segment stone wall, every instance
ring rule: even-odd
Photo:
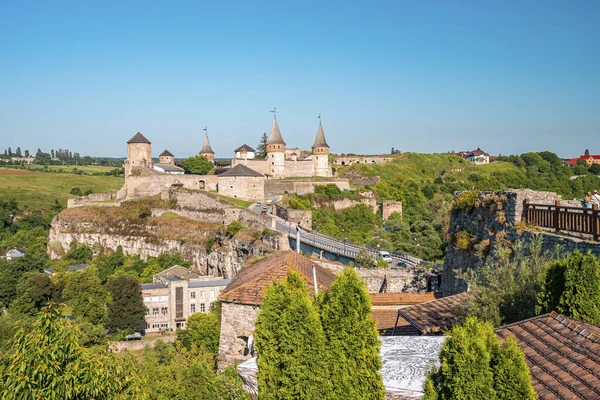
[[[339,156],[334,158],[333,163],[335,165],[346,166],[354,164],[380,164],[389,162],[394,160],[392,157],[378,156]]]
[[[270,171],[268,167],[268,162],[264,159],[243,159],[233,158],[231,166],[233,167],[237,165],[237,164],[241,164],[246,166],[256,171],[265,175],[270,174]]]
[[[299,225],[307,229],[312,229],[312,210],[301,210],[289,209],[282,206],[278,204],[275,204],[275,215],[285,220]]]
[[[218,179],[219,184],[218,188],[219,194],[234,198],[237,198],[252,202],[259,201],[264,201],[264,187],[265,177],[231,176],[220,176]]]
[[[365,281],[369,293],[415,293],[433,291],[438,291],[438,274],[431,270],[426,269],[402,268],[393,269],[389,268],[381,269],[374,269],[356,268],[357,273]]]
[[[315,171],[313,159],[309,158],[304,160],[284,160],[285,174],[286,177],[311,177],[315,175]]]
[[[349,170],[344,173],[344,178],[349,179],[350,183],[354,185],[364,186],[367,185],[374,186],[380,182],[380,176],[362,176],[359,171],[352,169]]]
[[[455,194],[455,206],[452,212],[448,233],[449,243],[443,269],[441,290],[444,295],[459,293],[467,289],[466,281],[458,277],[468,269],[480,269],[490,258],[494,258],[496,248],[500,242],[510,244],[521,240],[526,250],[532,238],[540,238],[543,252],[554,252],[558,244],[568,252],[579,250],[584,252],[589,250],[600,256],[600,243],[588,241],[571,236],[559,235],[549,232],[537,232],[535,226],[531,229],[523,224],[523,206],[525,199],[534,204],[553,204],[560,199],[561,204],[581,205],[577,202],[565,201],[556,193],[527,190],[509,190],[504,192],[479,192],[472,205],[467,204],[460,208],[456,206],[458,198],[464,194],[460,192]]]
[[[386,220],[395,212],[400,214],[401,216],[403,212],[402,206],[402,202],[398,201],[383,201],[382,204],[382,217],[385,221]]]
[[[377,213],[379,208],[376,199],[373,197],[366,197],[359,200],[353,200],[345,198],[344,199],[334,200],[319,201],[318,206],[322,208],[337,212],[360,204],[364,204],[370,207],[373,211],[373,213]]]
[[[118,203],[115,202],[117,194],[115,193],[93,193],[86,196],[83,196],[72,199],[68,199],[67,208],[79,207],[84,206],[98,206],[102,207],[111,206],[118,206]],[[110,201],[113,200],[113,202]]]
[[[256,353],[250,354],[247,347],[249,337],[254,333],[256,321],[260,310],[258,306],[245,305],[222,302],[221,327],[219,344],[218,365],[220,370],[227,366],[245,361],[253,357]]]
[[[171,188],[173,184],[178,183],[183,184],[183,188],[193,190],[217,190],[218,176],[214,175],[190,175],[186,174],[180,175],[153,174],[146,176],[132,176],[128,177],[123,188],[119,193],[117,200],[128,200],[160,194],[162,190]]]
[[[289,180],[267,179],[265,182],[265,198],[267,198],[288,193],[295,193],[301,195],[310,193],[314,193],[314,187],[317,185],[336,184],[341,190],[350,189],[349,181],[346,179],[339,179],[331,178],[333,179],[319,180]]]
[[[145,347],[154,348],[156,344],[156,342],[161,341],[168,343],[174,343],[176,339],[176,335],[171,335],[167,336],[157,336],[156,338],[150,339],[141,340],[127,341],[109,342],[108,347],[109,351],[118,353],[122,352],[131,351],[142,351]]]

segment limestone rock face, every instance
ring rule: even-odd
[[[60,259],[68,250],[72,242],[89,245],[96,253],[110,250],[114,251],[120,245],[125,255],[138,255],[145,260],[149,257],[157,257],[162,253],[180,253],[186,261],[192,262],[193,268],[203,274],[232,278],[241,268],[249,256],[261,256],[272,252],[284,249],[287,242],[275,233],[271,232],[264,234],[256,240],[235,237],[231,238],[212,231],[194,233],[196,237],[213,237],[215,244],[211,252],[207,254],[206,245],[200,241],[190,241],[157,237],[151,234],[155,227],[151,225],[146,226],[147,233],[139,229],[133,230],[132,234],[123,234],[124,230],[117,230],[121,233],[110,232],[107,227],[95,222],[79,222],[75,223],[61,219],[60,214],[52,222],[49,237],[48,253],[51,259]]]

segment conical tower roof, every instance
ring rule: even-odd
[[[211,147],[208,136],[206,133],[204,143],[200,151],[200,154],[214,154],[214,152]]]
[[[318,130],[314,144],[313,143],[312,148],[324,147],[328,148],[330,147],[327,143],[325,137],[322,125],[320,122],[319,125]]]
[[[272,129],[269,138],[266,143],[268,145],[283,145],[285,146],[286,144],[282,138],[280,130],[275,116],[274,119]]]
[[[165,150],[158,156],[161,157],[174,157],[174,155],[167,150]]]
[[[135,143],[139,143],[150,144],[152,143],[139,132],[138,132],[126,143],[130,144]]]

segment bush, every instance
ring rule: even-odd
[[[78,196],[82,196],[83,194],[83,193],[80,188],[76,187],[75,187],[71,189],[70,194],[73,195]]]
[[[227,236],[232,237],[239,233],[243,226],[239,221],[233,221],[229,224],[228,224],[225,232]]]
[[[468,211],[472,210],[474,208],[476,200],[478,196],[478,193],[473,191],[466,191],[461,194],[454,202],[453,207],[453,211],[463,210]]]

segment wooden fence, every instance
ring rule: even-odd
[[[524,205],[524,214],[525,220],[528,224],[545,228],[550,228],[558,232],[562,231],[570,233],[579,233],[589,235],[596,241],[600,240],[600,212],[596,204],[592,208],[561,206],[560,201],[556,201],[554,205],[542,204],[532,204],[525,200]]]

